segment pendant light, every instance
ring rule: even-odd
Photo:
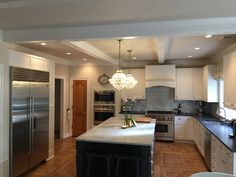
[[[115,72],[110,80],[109,78],[109,82],[113,85],[113,87],[119,90],[124,89],[126,85],[126,77],[125,73],[121,70],[120,58],[121,46],[121,41],[123,40],[118,40],[119,44],[119,68],[116,72],[116,74]]]
[[[130,61],[131,56],[130,58],[132,50],[127,50],[127,51],[129,54],[129,71],[127,75],[126,76],[126,83],[125,88],[127,89],[131,89],[139,82],[132,76],[130,67],[131,59]]]

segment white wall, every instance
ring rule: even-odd
[[[88,81],[88,102],[87,106],[88,122],[87,127],[88,129],[92,127],[93,127],[92,116],[92,107],[93,99],[92,97],[94,88],[95,89],[110,89],[115,90],[110,83],[105,86],[100,85],[98,81],[98,77],[103,74],[105,74],[109,76],[110,77],[112,77],[113,73],[119,68],[116,66],[104,66],[86,65],[82,65],[80,66],[76,66],[70,67],[70,79],[71,77],[70,83],[71,81],[70,85],[72,86],[72,80],[81,79],[87,79]],[[120,109],[120,91],[116,90],[116,115],[119,113]],[[72,94],[70,96],[70,106],[72,106]],[[72,89],[71,92],[72,93]]]
[[[9,56],[9,51],[5,45],[1,43],[0,44],[0,65],[2,65],[2,70],[3,70],[0,76],[2,80],[2,83],[0,87],[0,177],[8,177],[9,175],[9,64],[8,60]]]
[[[63,79],[63,95],[64,93],[63,102],[63,108],[62,112],[63,120],[62,119],[63,123],[62,129],[63,128],[62,132],[63,134],[63,138],[70,136],[70,119],[67,118],[69,118],[66,111],[70,106],[69,101],[70,90],[69,90],[70,72],[70,68],[68,66],[59,64],[55,64],[55,78]]]

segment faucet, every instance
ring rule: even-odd
[[[226,110],[222,107],[218,107],[216,111],[216,113],[220,119],[221,121],[225,121],[226,119]],[[220,117],[221,112],[222,109],[224,111],[224,115],[223,120],[221,115]]]

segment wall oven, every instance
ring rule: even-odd
[[[113,90],[100,90],[98,91],[94,91],[94,103],[97,104],[115,104],[115,91]]]
[[[113,90],[98,90],[94,91],[94,103],[93,107],[94,121],[94,125],[97,125],[102,122],[110,118],[115,116],[115,91]]]
[[[115,115],[115,105],[94,105],[94,124],[97,125],[102,122],[106,120],[111,117],[114,117]]]

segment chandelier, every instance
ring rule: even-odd
[[[139,82],[132,76],[131,72],[130,67],[130,57],[132,50],[127,50],[127,51],[129,54],[129,71],[127,75],[126,76],[126,83],[125,88],[127,89],[131,89]]]
[[[119,44],[119,68],[116,72],[116,74],[115,72],[110,80],[109,78],[109,82],[113,85],[113,87],[119,90],[124,89],[126,87],[127,77],[125,73],[121,70],[120,59],[121,44],[121,40],[118,40]]]

